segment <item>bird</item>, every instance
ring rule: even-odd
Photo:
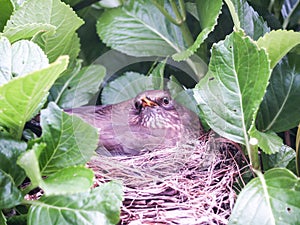
[[[139,94],[134,98],[118,103],[114,104],[91,106],[84,106],[76,108],[64,109],[66,113],[80,117],[82,119],[99,130],[99,140],[97,153],[112,156],[125,155],[129,156],[138,155],[144,152],[151,151],[158,149],[173,147],[192,138],[197,138],[204,133],[201,123],[197,114],[186,108],[172,99],[168,91],[160,90],[147,90]]]

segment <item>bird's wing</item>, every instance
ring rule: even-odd
[[[112,105],[104,105],[102,106],[84,106],[76,108],[68,109],[64,109],[64,111],[70,114],[75,115],[81,118],[88,123],[97,128],[103,128],[103,126],[106,122],[107,123],[109,115],[111,112]]]

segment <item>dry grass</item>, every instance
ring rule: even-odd
[[[126,157],[114,157],[96,156],[88,165],[95,171],[96,177],[96,185],[111,180],[121,180],[124,185],[125,198],[122,209],[120,224],[138,225],[143,224],[175,224],[185,225],[204,224],[227,224],[228,220],[236,199],[236,188],[235,183],[241,176],[241,165],[245,165],[244,158],[241,152],[240,146],[223,138],[218,137],[212,132],[211,132],[190,143],[178,146],[175,148],[157,150],[152,152],[148,152],[138,156]]]

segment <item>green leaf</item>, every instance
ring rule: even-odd
[[[168,82],[167,81],[167,86],[169,90],[172,97],[175,98],[176,98],[177,95],[183,91],[184,91],[184,89],[180,83],[176,78],[175,76],[171,75]]]
[[[257,126],[259,130],[267,131],[271,130],[277,132],[282,132],[297,126],[300,121],[300,113],[299,115],[300,107],[299,101],[300,95],[300,66],[298,58],[300,56],[292,54],[285,58],[274,68],[267,91],[261,104],[257,117]]]
[[[20,185],[25,178],[26,177],[24,171],[16,164],[17,160],[21,153],[25,152],[27,145],[25,142],[21,142],[9,139],[6,139],[0,138],[0,169],[11,176],[17,186]]]
[[[290,146],[283,145],[280,150],[276,153],[271,155],[262,154],[263,166],[263,168],[265,171],[270,169],[280,167],[284,168],[287,167],[290,162],[294,160],[296,155],[295,150],[289,147]]]
[[[1,9],[0,20],[0,31],[2,31],[7,21],[11,15],[14,9],[13,3],[9,0],[0,0]]]
[[[110,9],[104,12],[99,19],[97,23],[97,32],[103,42],[108,46],[114,49],[129,55],[138,57],[145,56],[159,56],[166,57],[185,50],[187,47],[184,41],[183,35],[179,27],[170,22],[150,1],[136,0],[131,0],[126,2],[122,7]],[[193,60],[189,59],[188,58],[187,63],[196,77],[198,78],[202,77],[205,72],[207,66],[200,57],[194,57]],[[172,10],[170,5],[167,3],[163,5],[169,10]]]
[[[9,208],[14,207],[12,206],[18,205],[21,201],[23,197],[20,191],[15,184],[11,176],[0,169],[0,209]]]
[[[24,40],[20,40],[22,41],[15,42],[12,46],[12,72],[13,76],[22,76],[41,69],[45,68],[49,66],[49,62],[47,57],[40,47],[34,43],[30,41]]]
[[[248,141],[248,131],[252,123],[258,108],[263,98],[268,82],[270,75],[269,61],[265,51],[257,48],[256,44],[252,42],[250,38],[246,37],[240,32],[234,32],[226,38],[226,39],[213,46],[211,59],[208,74],[199,82],[194,90],[194,96],[205,116],[205,120],[213,130],[222,136],[239,143],[246,144]]]
[[[70,55],[70,61],[76,58],[79,52],[79,40],[75,33],[75,32],[83,23],[83,22],[68,5],[58,0],[29,0],[24,3],[12,16],[8,22],[4,30],[4,36],[9,36],[6,34],[12,30],[22,30],[17,33],[29,33],[33,36],[36,36],[35,41],[40,45],[47,55],[51,63],[61,55]],[[49,32],[43,33],[40,33],[45,30]],[[42,30],[42,26],[47,29]],[[24,38],[23,36],[18,38]],[[16,40],[15,36],[13,39]]]
[[[300,2],[299,0],[286,0],[284,1],[282,6],[281,11],[282,16],[284,19],[282,27],[285,29],[286,29],[289,23],[293,13],[297,14],[296,11],[297,7],[299,6]]]
[[[268,171],[263,175],[261,174],[256,178],[249,182],[239,195],[233,210],[229,221],[229,225],[248,224],[298,224],[299,220],[300,206],[300,183],[298,178],[293,173],[286,169],[275,168]]]
[[[196,3],[198,12],[199,20],[202,30],[198,36],[197,37],[196,41],[189,48],[182,52],[174,54],[172,57],[175,61],[180,61],[185,60],[189,57],[195,53],[200,46],[208,36],[210,32],[212,32],[217,23],[217,20],[221,12],[222,6],[222,0],[215,0],[211,1],[205,0],[197,0]]]
[[[101,99],[102,104],[113,104],[117,103],[136,97],[136,95],[144,91],[149,90],[154,90],[154,86],[152,77],[150,76],[145,76],[145,75],[133,72],[126,72],[125,74],[112,81],[106,86],[104,87],[102,92]]]
[[[246,0],[227,0],[232,2],[235,8],[230,10],[234,10],[237,16],[238,21],[239,25],[238,29],[242,28],[246,33],[249,36],[253,39],[256,40],[260,37],[264,35],[266,33],[270,31],[270,29],[267,25],[267,24],[263,19],[263,18],[259,16],[257,12],[250,6]]]
[[[55,173],[48,176],[44,181],[41,186],[45,193],[45,195],[54,195],[52,194],[58,195],[74,193],[82,192],[87,191],[90,189],[93,183],[94,174],[92,170],[84,167],[85,166],[74,166],[70,167],[64,168]]]
[[[165,68],[167,60],[166,58],[165,60],[164,60],[156,65],[155,67],[151,72],[150,77],[152,77],[153,87],[154,89],[161,90],[164,88],[164,76]]]
[[[39,46],[32,42],[31,41],[23,40],[16,42],[11,46],[7,38],[3,37],[0,37],[0,57],[1,61],[0,66],[0,84],[6,83],[13,77],[22,76],[49,66],[49,63],[47,57],[44,53]]]
[[[21,39],[27,39],[33,37],[38,34],[41,33],[55,34],[55,26],[49,25],[51,24],[32,23],[33,24],[29,24],[19,25],[15,27],[13,26],[6,26],[4,29],[4,33],[3,33],[12,43]]]
[[[185,46],[182,35],[178,27],[167,20],[161,12],[149,1],[136,0],[132,0],[122,7],[108,10],[103,13],[99,19],[97,25],[97,32],[103,42],[112,48],[132,56],[161,56],[165,57],[184,50]]]
[[[298,177],[300,173],[300,147],[299,149],[300,143],[300,125],[298,125],[297,133],[296,138],[296,145],[295,143],[296,147],[296,166]]]
[[[0,212],[0,225],[7,225],[6,220],[7,222],[7,220],[3,214],[1,210]]]
[[[60,170],[50,175],[43,181],[41,170],[40,172],[39,159],[40,155],[44,154],[47,150],[45,142],[39,144],[34,144],[31,150],[26,152],[19,158],[18,163],[26,172],[27,176],[30,178],[32,187],[39,187],[43,189],[45,195],[57,195],[75,193],[79,192],[88,191],[92,185],[94,176],[93,171],[89,169],[82,166],[77,166],[67,167]]]
[[[12,54],[11,47],[10,43],[8,39],[4,37],[0,37],[0,85],[1,85],[8,82],[12,77],[11,69],[12,61]]]
[[[175,97],[173,97],[175,101],[179,103],[192,111],[199,115],[200,111],[198,107],[197,108],[197,103],[194,97],[194,93],[192,89],[187,89],[177,93]]]
[[[39,159],[42,175],[47,175],[56,172],[60,169],[71,166],[85,164],[91,157],[93,155],[98,143],[98,134],[96,128],[93,127],[86,123],[78,117],[65,113],[60,109],[54,103],[50,103],[47,109],[41,110],[41,125],[43,132],[41,137],[41,141],[47,144],[45,151],[42,152]]]
[[[122,188],[120,184],[114,182],[110,182],[102,185],[88,192],[75,194],[71,195],[44,196],[37,201],[33,201],[28,216],[28,225],[32,225],[41,224],[46,225],[59,224],[61,225],[78,224],[94,225],[95,224],[105,224],[110,225],[119,223],[120,209],[122,201]]]
[[[283,145],[283,141],[276,133],[271,131],[265,132],[261,132],[252,127],[249,133],[250,133],[250,136],[256,138],[258,141],[258,146],[262,149],[264,153],[269,154],[273,154],[280,151]]]
[[[65,57],[60,57],[57,61],[49,65],[49,67],[45,68],[22,77],[18,77],[5,84],[0,87],[0,124],[10,129],[10,133],[14,135],[18,138],[22,137],[21,136],[22,132],[25,122],[32,118],[32,117],[42,106],[42,100],[48,95],[48,91],[61,72],[67,67],[68,61],[68,57],[64,56]]]
[[[268,54],[269,58],[271,61],[271,68],[274,68],[277,63],[294,47],[299,44],[300,44],[300,33],[298,32],[283,30],[276,30],[266,34],[257,41],[258,46],[265,49]]]
[[[39,165],[39,157],[41,153],[45,148],[47,144],[43,143],[37,144],[35,143],[31,149],[22,154],[19,158],[17,162],[25,171],[31,182],[31,186],[34,187],[42,186],[43,185],[43,181],[40,170]]]
[[[55,83],[51,89],[49,99],[56,102],[60,107],[65,108],[72,108],[81,106],[87,104],[92,97],[98,92],[101,84],[106,73],[106,71],[104,67],[100,65],[93,65],[80,69],[81,65],[77,64],[73,71],[66,71]]]

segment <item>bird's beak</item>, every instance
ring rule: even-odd
[[[153,106],[157,106],[157,102],[156,104],[155,102],[151,100],[146,97],[145,97],[141,99],[142,103],[142,107],[146,107],[147,106],[152,107]]]

